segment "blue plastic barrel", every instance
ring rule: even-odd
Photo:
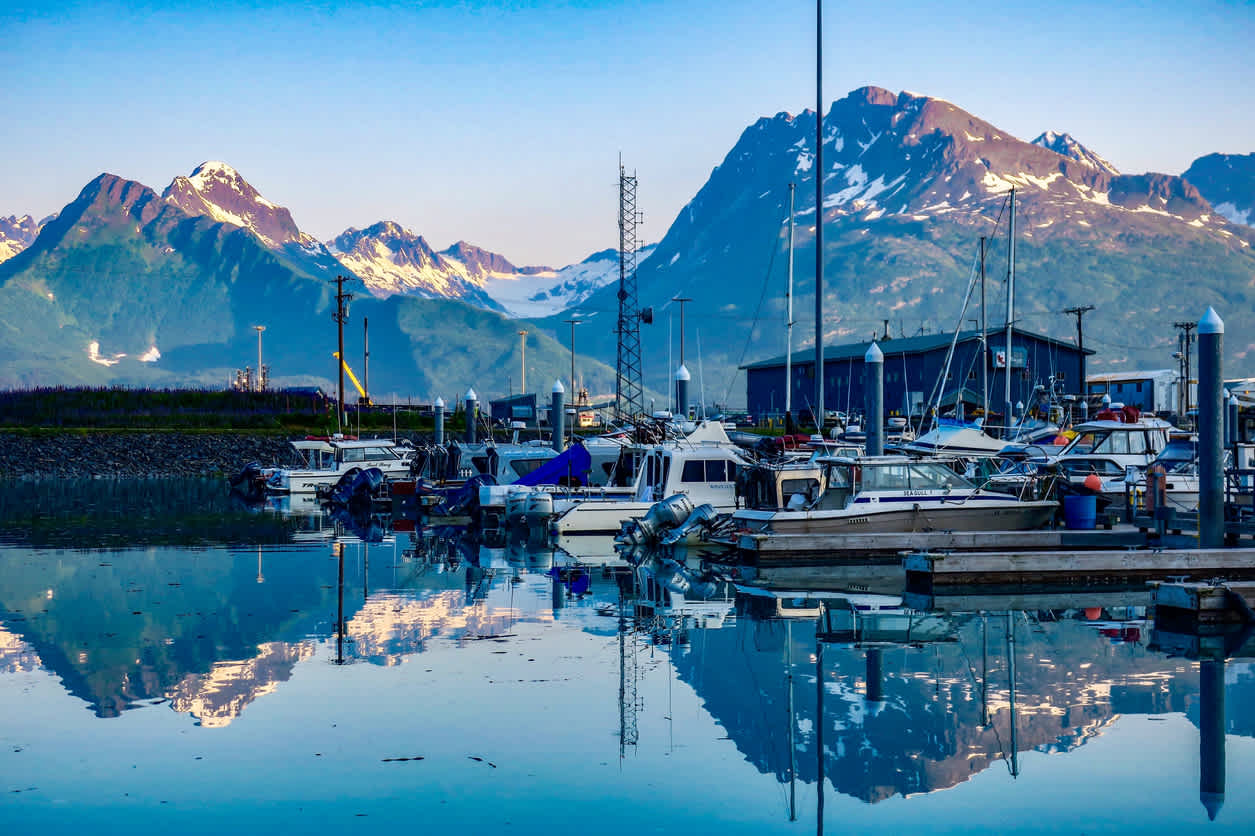
[[[1066,528],[1072,530],[1089,530],[1095,528],[1096,518],[1096,497],[1092,495],[1069,495],[1064,497],[1063,504],[1064,516]]]

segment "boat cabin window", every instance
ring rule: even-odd
[[[1059,462],[1060,471],[1069,477],[1076,478],[1082,478],[1090,474],[1097,474],[1102,477],[1111,478],[1116,478],[1124,476],[1125,472],[1124,466],[1114,461],[1102,459],[1082,459],[1080,460],[1063,460]]]
[[[647,485],[653,488],[655,495],[666,489],[671,462],[670,458],[657,455],[650,455],[646,460],[645,480]]]
[[[791,503],[791,498],[796,495],[801,495],[806,502],[812,501],[818,496],[819,486],[819,480],[812,478],[798,478],[794,479],[782,479],[781,484],[781,491],[785,506],[788,507]]]
[[[347,447],[340,450],[342,462],[356,462],[395,459],[396,455],[391,449],[383,447]]]
[[[516,459],[509,462],[509,467],[513,469],[518,478],[525,477],[546,463],[550,458],[540,458],[538,459]]]
[[[1095,431],[1091,430],[1080,434],[1074,439],[1070,447],[1067,448],[1065,452],[1073,455],[1086,455],[1092,453],[1098,445],[1105,441],[1109,433],[1105,431]]]
[[[910,486],[911,490],[944,489],[960,487],[971,487],[970,483],[951,468],[947,466],[935,463],[922,462],[910,464]]]
[[[681,478],[682,482],[733,482],[735,466],[723,459],[718,460],[689,460],[684,463]]]
[[[903,462],[888,464],[864,465],[862,472],[862,490],[874,491],[921,490],[943,490],[956,487],[970,487],[970,483],[964,478],[945,465],[929,462]]]
[[[481,456],[471,456],[471,464],[477,474],[485,474],[491,472],[491,464],[488,456],[485,455]]]
[[[635,485],[641,457],[641,453],[637,450],[622,449],[612,471],[609,475],[608,484],[617,487],[630,487]]]

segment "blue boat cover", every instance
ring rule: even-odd
[[[587,486],[591,466],[591,456],[582,444],[574,443],[557,456],[549,460],[532,472],[517,480],[514,484],[526,486],[562,484],[572,486]]]

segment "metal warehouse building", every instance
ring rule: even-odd
[[[947,352],[954,337],[952,333],[892,339],[877,342],[885,356],[885,410],[890,415],[921,415],[943,369]],[[1079,392],[1083,389],[1084,356],[1095,353],[1087,349],[1082,353],[1074,344],[1014,328],[1011,355],[1012,402],[1030,403],[1036,385],[1046,385],[1051,375],[1065,392]],[[865,404],[863,358],[871,342],[825,347],[824,358],[825,409],[861,413]],[[949,374],[942,387],[942,405],[952,405],[961,398],[968,412],[983,401],[980,331],[960,332]],[[786,356],[781,356],[747,365],[747,410],[754,416],[778,416],[784,412]],[[1005,330],[987,332],[990,411],[1001,412],[1005,382]],[[814,350],[793,353],[792,403],[795,414],[810,410],[814,392]]]

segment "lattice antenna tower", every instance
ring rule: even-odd
[[[638,305],[636,265],[637,257],[637,228],[640,218],[637,208],[637,177],[626,173],[620,156],[619,200],[620,272],[618,296],[619,304],[617,327],[618,342],[616,374],[616,412],[619,418],[638,415],[644,412],[644,399],[640,339],[640,325],[643,317]]]

